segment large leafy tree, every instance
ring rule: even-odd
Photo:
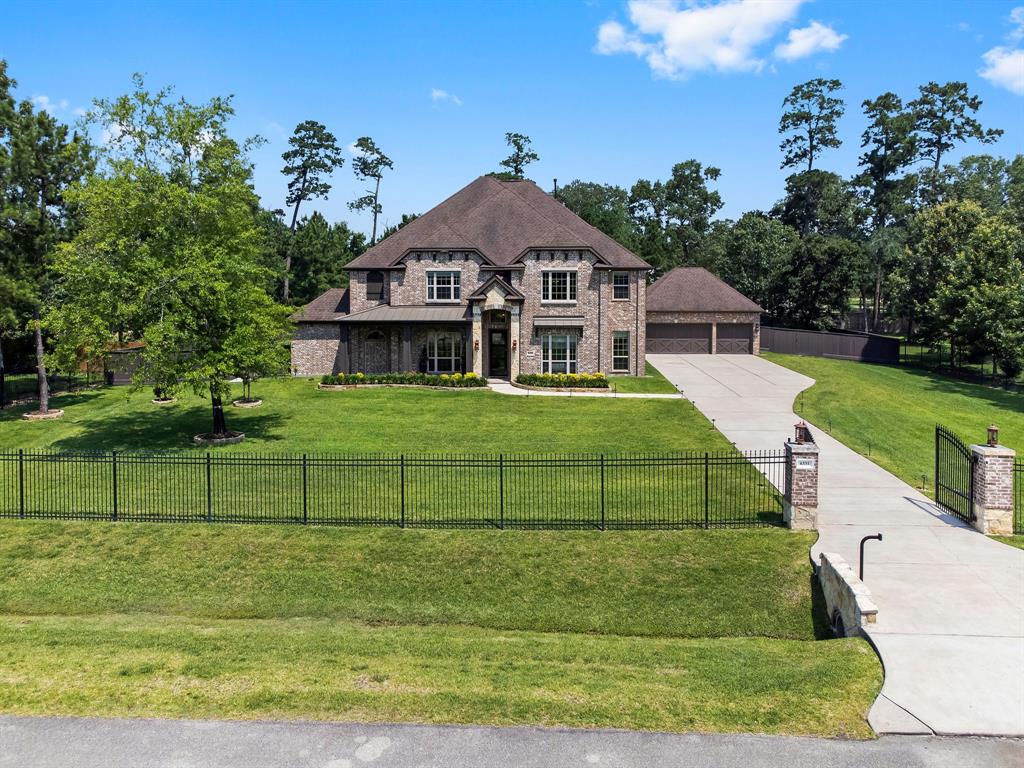
[[[506,144],[513,150],[508,157],[500,162],[501,166],[506,169],[506,174],[513,179],[524,179],[526,165],[540,160],[539,156],[532,148],[532,141],[528,135],[508,131],[505,135]]]
[[[758,211],[746,212],[726,233],[722,254],[717,263],[717,272],[722,279],[760,305],[766,311],[769,321],[776,321],[787,298],[786,278],[800,239],[795,229]]]
[[[805,328],[830,329],[847,310],[851,290],[855,284],[864,254],[859,245],[845,238],[811,235],[801,239],[794,248],[792,257],[781,277],[782,290],[780,303],[775,309],[775,315],[783,326]]]
[[[1010,185],[1012,181],[1012,162],[1000,157],[987,154],[967,156],[954,165],[944,165],[935,190],[937,200],[947,201],[952,200],[959,201],[970,200],[976,202],[989,213],[997,213],[1003,211],[1008,206]]]
[[[634,225],[630,215],[628,192],[622,187],[579,180],[575,180],[557,190],[557,199],[582,219],[626,247],[631,248],[635,247],[635,238]]]
[[[798,231],[803,236],[814,234],[855,237],[863,214],[856,195],[849,182],[836,174],[819,169],[793,174],[786,179],[786,195],[773,209],[772,213],[784,223]]]
[[[843,100],[833,95],[844,87],[837,79],[816,78],[794,87],[783,103],[784,111],[780,120],[779,133],[787,135],[779,145],[783,153],[782,168],[797,167],[806,164],[805,172],[814,170],[814,162],[823,150],[842,146],[838,134],[837,123],[846,109]]]
[[[916,159],[917,147],[914,134],[915,116],[896,94],[890,92],[863,102],[864,113],[869,122],[862,135],[860,165],[862,170],[853,182],[860,192],[867,214],[865,222],[873,285],[873,306],[872,327],[878,327],[884,290],[889,273],[902,253],[902,229],[911,213],[915,178],[906,171]]]
[[[378,217],[382,210],[379,200],[380,186],[384,171],[393,168],[393,161],[384,154],[370,137],[360,137],[355,143],[356,154],[353,159],[353,169],[356,177],[362,181],[372,183],[374,187],[348,205],[351,210],[370,210],[372,214],[372,227],[371,244],[376,243]]]
[[[652,182],[642,179],[632,186],[629,200],[630,212],[637,228],[640,253],[655,269],[656,276],[680,265],[712,266],[702,250],[712,227],[712,218],[721,208],[723,204],[720,194],[707,185],[720,177],[720,170],[691,159],[674,165],[669,180]]]
[[[56,245],[71,236],[77,225],[75,208],[66,195],[69,187],[90,172],[93,162],[90,144],[85,137],[57,122],[47,111],[37,110],[28,99],[16,105],[10,91],[17,85],[6,73],[6,63],[0,60],[0,215],[0,335],[18,335],[27,327],[33,334],[37,373],[40,413],[49,411],[49,395],[47,363],[41,319],[53,298],[47,269]]]
[[[211,397],[213,435],[228,435],[222,400],[230,393],[229,379],[237,374],[265,369],[267,355],[277,354],[285,365],[283,342],[288,330],[287,309],[276,304],[267,292],[268,271],[260,264],[264,245],[247,152],[250,143],[239,145],[226,131],[233,112],[229,99],[215,98],[201,105],[172,99],[169,88],[151,93],[137,74],[133,91],[112,101],[98,100],[90,120],[111,137],[102,168],[70,196],[82,212],[82,227],[71,242],[61,246],[54,265],[60,297],[48,317],[65,357],[106,349],[115,331],[123,328],[131,338],[142,342],[136,387],[157,381],[168,395],[183,385]]]
[[[286,204],[292,208],[290,231],[294,234],[301,205],[308,200],[327,197],[331,189],[328,179],[344,162],[344,157],[335,137],[323,124],[312,120],[307,120],[298,124],[288,141],[292,148],[281,154],[285,164],[281,171],[288,179]],[[282,295],[283,301],[287,303],[290,299],[290,279],[292,252],[290,248],[285,261]]]

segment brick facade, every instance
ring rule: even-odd
[[[820,455],[818,447],[815,443],[801,443],[787,442],[785,446],[787,467],[784,508],[784,521],[791,529],[816,529],[816,518],[818,503],[818,484],[820,468]]]
[[[974,527],[983,533],[989,535],[1013,535],[1014,475],[1015,451],[1004,446],[974,445],[970,447],[975,458],[974,469]]]
[[[293,374],[302,375],[325,375],[335,372],[340,339],[339,326],[335,323],[305,323],[301,322],[297,324],[291,347],[291,366]]]

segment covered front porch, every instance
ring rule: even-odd
[[[472,325],[465,306],[414,306],[404,307],[382,306],[351,315],[340,321],[340,336],[335,373],[381,373],[394,372],[461,373],[474,369]]]

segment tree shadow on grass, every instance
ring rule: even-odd
[[[145,450],[225,450],[194,444],[193,435],[210,431],[212,424],[211,409],[209,403],[180,404],[169,406],[160,406],[147,403],[146,407],[131,410],[125,413],[111,414],[84,422],[80,433],[59,438],[52,443],[53,448],[66,451],[104,450],[134,451]],[[246,433],[246,441],[232,448],[245,453],[248,440],[258,441],[263,449],[267,444],[286,440],[279,432],[285,420],[278,414],[254,411],[242,412],[227,406],[228,428]]]

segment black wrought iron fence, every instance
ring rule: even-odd
[[[937,425],[935,432],[935,500],[941,508],[968,523],[975,521],[974,504],[975,489],[974,482],[974,466],[975,458],[966,443],[954,433],[941,425]]]
[[[382,525],[416,527],[659,529],[765,526],[781,524],[787,462],[784,451],[659,454],[553,455],[297,455],[222,453],[104,452],[61,452],[45,450],[0,451],[0,517],[189,522],[290,523],[329,525]]]

